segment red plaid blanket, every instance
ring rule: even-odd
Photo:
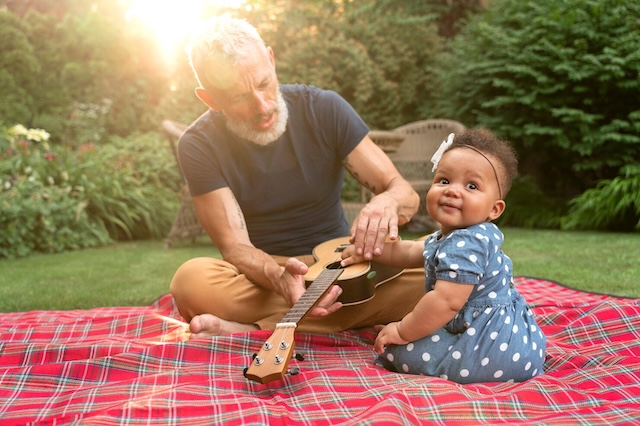
[[[262,331],[207,339],[185,340],[185,331],[169,295],[162,297],[151,306],[0,314],[0,424],[171,424],[182,425],[228,423],[235,424],[347,424],[380,423],[403,424],[538,423],[549,424],[640,424],[640,299],[626,299],[580,292],[542,279],[517,278],[518,288],[532,306],[549,340],[544,374],[526,382],[461,385],[438,378],[391,373],[373,365],[372,340],[375,334],[369,330],[328,335],[296,334],[296,348],[307,356],[304,361],[291,361],[301,373],[263,385],[244,379],[243,371],[270,332]]]

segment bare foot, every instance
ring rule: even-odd
[[[191,333],[190,338],[209,337],[223,335],[240,332],[253,331],[258,329],[258,327],[252,324],[246,324],[224,320],[211,314],[202,314],[196,316],[191,319],[189,326]]]

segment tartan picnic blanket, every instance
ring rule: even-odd
[[[295,333],[296,350],[305,354],[305,361],[291,361],[301,372],[263,385],[246,379],[242,371],[271,333],[264,331],[190,340],[169,294],[147,307],[116,307],[68,311],[40,311],[0,314],[0,425],[9,424],[155,424],[179,425],[218,424],[498,424],[640,424],[640,300],[581,292],[547,280],[517,276],[517,287],[532,307],[549,340],[544,374],[522,383],[484,383],[461,385],[440,378],[392,373],[374,365],[373,330],[369,329],[324,335]]]

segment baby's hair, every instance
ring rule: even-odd
[[[491,157],[492,163],[497,160],[498,174],[500,177],[500,185],[503,198],[508,193],[511,187],[512,181],[518,173],[518,162],[517,155],[510,143],[505,140],[499,138],[486,129],[468,129],[456,136],[449,150],[468,146],[476,149],[487,156]]]

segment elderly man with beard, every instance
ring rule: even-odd
[[[180,164],[189,185],[198,218],[224,259],[198,258],[187,261],[175,273],[170,289],[181,315],[190,323],[191,337],[219,335],[258,329],[272,329],[305,291],[304,276],[313,262],[312,249],[326,240],[349,235],[358,252],[369,260],[381,253],[385,240],[398,238],[398,226],[406,223],[417,210],[420,199],[383,152],[368,136],[369,128],[347,102],[336,93],[305,85],[279,85],[273,50],[263,42],[256,29],[245,21],[231,18],[214,18],[194,33],[188,51],[191,65],[199,85],[195,94],[209,109],[190,126],[179,141],[178,152]],[[298,330],[325,333],[398,321],[411,310],[424,291],[422,270],[414,270],[380,286],[374,298],[366,303],[344,306],[337,300],[343,289],[335,284],[300,324]],[[350,226],[346,221],[340,198],[344,169],[375,194]]]

